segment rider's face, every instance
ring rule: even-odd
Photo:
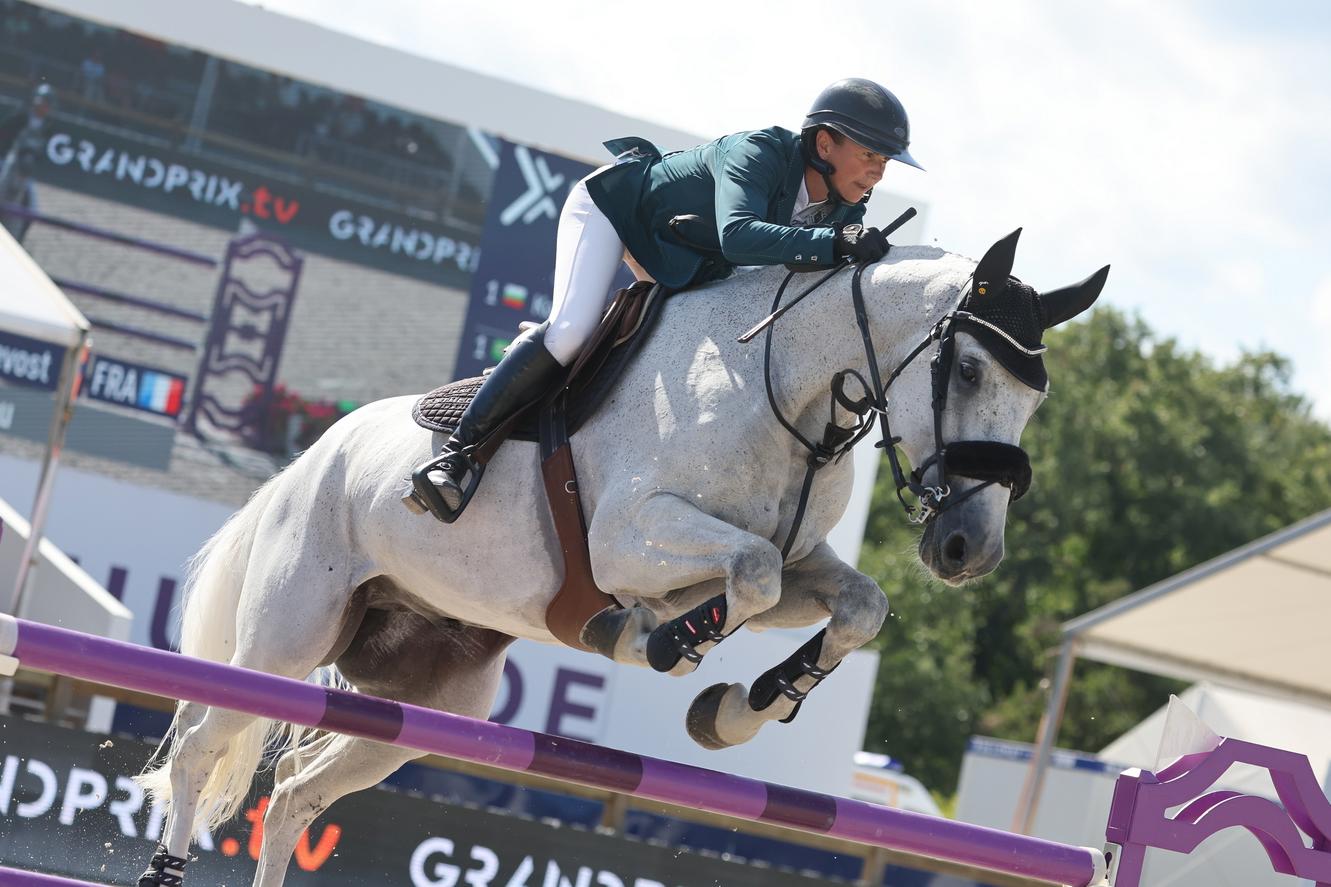
[[[821,130],[817,136],[817,147],[820,157],[834,167],[835,171],[831,176],[832,182],[843,199],[852,203],[858,202],[882,179],[888,159],[885,155],[874,152],[845,136],[835,137],[828,130]]]

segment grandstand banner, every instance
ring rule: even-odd
[[[57,388],[64,349],[54,344],[11,333],[0,332],[0,380],[18,385],[52,391]]]
[[[608,887],[702,887],[706,885],[794,887],[823,882],[797,875],[696,855],[665,846],[644,843],[455,806],[385,790],[372,790],[347,796],[318,818],[298,841],[286,883],[295,887],[322,885],[411,884],[415,887],[585,885]],[[132,883],[142,871],[163,828],[163,809],[147,803],[133,779],[154,750],[149,744],[0,716],[0,863],[103,883]],[[257,778],[256,788],[235,819],[215,834],[201,833],[192,849],[189,878],[204,884],[247,884],[252,877],[263,834],[262,821],[273,779],[270,769]]]
[[[370,205],[352,198],[328,193],[198,155],[85,127],[61,118],[49,127],[36,174],[39,181],[232,231],[240,230],[243,221],[280,235],[298,248],[452,287],[465,289],[480,257],[475,235],[459,227],[417,219],[399,211]]]
[[[484,250],[472,279],[466,316],[454,371],[454,379],[479,375],[483,369],[496,363],[523,321],[543,321],[550,313],[557,227],[560,211],[572,185],[594,169],[588,164],[499,139],[499,164],[493,183],[482,235]],[[625,270],[613,287],[623,287],[633,280]]]
[[[188,381],[186,377],[158,368],[113,358],[96,355],[87,371],[81,391],[85,397],[171,419],[178,417],[182,407],[184,392]]]

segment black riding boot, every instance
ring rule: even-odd
[[[441,452],[436,471],[431,471],[428,478],[436,484],[448,511],[437,516],[449,523],[457,518],[474,493],[483,470],[474,460],[474,449],[510,417],[545,394],[564,369],[545,347],[543,340],[545,329],[542,325],[530,336],[515,343],[488,376],[460,418],[457,428]]]

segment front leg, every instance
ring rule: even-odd
[[[655,600],[650,609],[676,617],[657,626],[644,607],[608,612],[590,622],[582,637],[598,651],[611,658],[678,674],[694,670],[697,661],[674,652],[674,635],[691,625],[702,634],[692,647],[698,657],[746,621],[772,608],[781,596],[782,554],[771,542],[707,514],[685,500],[671,493],[657,493],[621,504],[601,501],[593,517],[588,540],[597,585],[608,592]],[[682,616],[677,615],[698,602],[698,592],[708,592],[708,600]]]
[[[888,600],[874,580],[844,563],[824,541],[802,560],[788,567],[783,576],[783,591],[780,603],[751,620],[752,629],[805,627],[831,615],[828,625],[787,659],[758,678],[750,689],[741,684],[717,684],[702,692],[690,708],[687,724],[690,735],[703,747],[721,748],[749,741],[767,721],[791,721],[805,698],[845,657],[875,637],[888,614]]]

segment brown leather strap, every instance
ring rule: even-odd
[[[591,618],[607,608],[620,607],[615,599],[598,588],[592,575],[585,522],[577,489],[576,474],[570,444],[564,443],[542,462],[542,470],[548,501],[564,557],[565,572],[562,586],[546,610],[547,627],[562,643],[578,649],[591,651],[581,640],[582,630]]]

